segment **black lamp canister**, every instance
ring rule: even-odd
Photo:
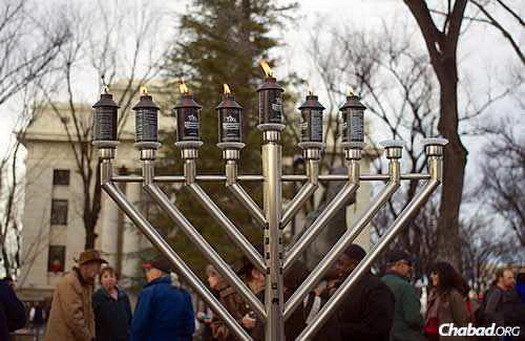
[[[177,119],[177,142],[190,141],[200,141],[199,126],[199,117],[202,106],[197,103],[189,92],[183,92],[180,100],[174,108]]]
[[[145,89],[138,103],[133,108],[135,111],[135,128],[136,132],[135,139],[137,143],[146,142],[158,142],[158,114],[159,106],[152,100],[152,96],[149,95]]]
[[[223,99],[219,105],[216,108],[218,116],[218,123],[219,143],[238,142],[242,142],[242,107],[235,100],[231,93],[227,84],[224,84],[224,94]]]
[[[93,142],[117,142],[118,110],[119,106],[114,101],[111,94],[106,92],[101,95],[99,101],[92,106],[95,110],[93,124]]]
[[[360,98],[351,91],[349,91],[349,94],[346,99],[346,103],[340,108],[342,115],[343,122],[342,129],[342,143],[364,142],[364,110],[367,108],[360,102]]]
[[[282,94],[285,90],[280,87],[273,75],[272,71],[265,62],[260,62],[265,72],[266,76],[264,83],[257,89],[258,95],[259,124],[282,124],[282,105],[283,107]]]
[[[316,142],[323,143],[323,111],[325,108],[318,102],[318,97],[309,92],[309,93],[306,97],[306,101],[299,107],[300,113],[300,121],[299,125],[300,131],[300,142]]]

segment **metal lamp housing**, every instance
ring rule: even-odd
[[[316,142],[323,143],[323,111],[325,108],[319,103],[317,95],[308,95],[305,102],[299,107],[300,112],[300,121],[299,125],[300,131],[300,142]]]
[[[118,112],[119,106],[113,101],[112,94],[104,93],[96,103],[92,106],[95,110],[93,124],[93,142],[106,141],[117,141]]]
[[[177,141],[181,142],[186,141],[200,141],[200,136],[199,132],[200,112],[202,106],[195,102],[191,94],[183,94],[179,103],[174,108],[177,119]]]
[[[137,143],[144,142],[158,142],[158,113],[159,107],[152,99],[150,95],[145,94],[140,97],[140,100],[134,108],[135,112],[135,139]]]
[[[345,143],[360,142],[364,142],[364,111],[366,108],[360,101],[358,96],[354,95],[349,95],[351,96],[347,96],[346,102],[340,109],[342,116],[343,123],[342,126],[342,142]]]
[[[216,107],[218,115],[218,123],[219,141],[220,143],[231,142],[242,142],[242,107],[235,100],[233,96],[225,95],[222,102]]]
[[[267,77],[264,82],[257,90],[258,94],[259,114],[259,124],[282,124],[282,119],[283,106],[282,95],[284,89],[279,86],[275,78],[271,77]]]

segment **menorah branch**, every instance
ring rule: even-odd
[[[313,159],[306,159],[306,165],[308,181],[304,184],[291,201],[291,202],[287,208],[284,211],[281,221],[281,227],[284,228],[291,220],[308,199],[310,199],[315,192],[319,185],[318,183],[319,169],[319,158]]]
[[[170,261],[177,271],[187,282],[203,299],[225,322],[234,334],[242,340],[248,341],[253,340],[248,334],[222,305],[219,301],[200,280],[156,230],[132,204],[127,199],[117,186],[110,182],[105,182],[102,186],[105,191],[126,215],[139,229],[158,250]]]
[[[229,282],[246,301],[256,313],[264,321],[266,314],[262,304],[253,293],[231,268],[184,216],[171,202],[158,186],[154,184],[149,184],[144,187],[146,191],[188,237],[192,242],[216,268],[219,273],[223,276],[225,280]]]
[[[404,209],[385,233],[341,285],[334,294],[321,309],[311,323],[303,331],[296,340],[302,341],[309,340],[322,326],[343,301],[346,296],[357,282],[366,272],[381,253],[404,227],[442,182],[443,147],[448,141],[444,139],[427,139],[425,142],[425,150],[428,157],[428,167],[431,178],[422,189]]]
[[[322,279],[322,277],[336,261],[344,251],[359,235],[362,231],[370,222],[382,206],[387,202],[400,186],[400,170],[399,159],[401,156],[400,152],[403,144],[398,142],[397,145],[387,147],[386,155],[389,160],[389,172],[390,180],[376,197],[371,200],[371,204],[347,230],[339,240],[316,266],[295,292],[288,300],[285,305],[284,314],[285,321],[291,315],[302,301],[303,297],[314,289],[315,285]]]
[[[235,243],[239,247],[243,250],[245,255],[252,263],[255,266],[263,272],[265,271],[265,265],[262,257],[259,253],[233,223],[212,200],[202,188],[202,187],[195,183],[188,186],[189,191],[190,190],[203,206],[224,229],[228,235]]]
[[[312,224],[299,239],[292,246],[287,253],[284,262],[284,271],[286,272],[293,264],[293,263],[318,235],[334,215],[344,206],[359,187],[359,163],[361,150],[359,149],[354,150],[347,152],[348,171],[349,175],[348,176],[349,180],[326,207]]]

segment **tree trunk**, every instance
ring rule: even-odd
[[[85,243],[85,249],[94,249],[96,239],[98,236],[95,230],[98,220],[101,208],[101,190],[102,192],[100,181],[100,160],[98,160],[95,171],[94,187],[93,192],[93,196],[90,195],[90,186],[93,173],[89,173],[87,179],[84,184],[84,209],[83,220],[86,234]]]
[[[7,251],[5,245],[2,245],[2,251],[3,265],[5,272],[5,276],[8,277],[11,275],[11,265],[8,256]]]
[[[441,193],[440,212],[438,224],[437,256],[442,260],[450,262],[457,270],[461,269],[461,251],[459,233],[459,215],[464,183],[464,176],[467,159],[467,151],[461,141],[458,131],[457,84],[457,68],[454,51],[454,57],[440,59],[440,64],[434,66],[440,85],[440,119],[438,125],[438,130],[442,136],[448,139],[449,143],[444,150],[443,184]]]
[[[87,226],[86,224],[86,231],[85,246],[85,250],[92,249],[96,248],[95,247],[95,242],[97,235],[95,232],[95,226]]]
[[[459,214],[463,190],[467,152],[460,139],[458,131],[458,104],[457,85],[458,81],[457,60],[457,47],[467,0],[457,0],[452,4],[450,0],[445,19],[445,24],[442,30],[438,29],[431,16],[431,10],[425,1],[419,0],[404,0],[417,22],[425,41],[433,68],[440,84],[440,117],[438,125],[438,130],[442,136],[448,139],[449,143],[444,150],[444,158],[443,181],[440,208],[440,216],[438,220],[437,242],[435,254],[442,260],[448,261],[459,270],[461,269],[461,244],[459,236]]]

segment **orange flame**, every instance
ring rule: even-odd
[[[179,81],[179,90],[181,94],[189,94],[189,90],[184,81],[185,80],[181,78]]]
[[[267,78],[268,77],[273,77],[273,72],[269,65],[268,64],[264,59],[261,59],[259,62],[259,64],[263,70]]]
[[[224,91],[224,95],[231,95],[231,91],[228,85],[229,84],[224,83],[223,85]]]
[[[141,94],[144,95],[149,95],[148,91],[146,86],[141,86],[140,89]]]
[[[352,96],[356,95],[354,93],[354,91],[352,87],[349,87],[347,91],[347,96]]]

